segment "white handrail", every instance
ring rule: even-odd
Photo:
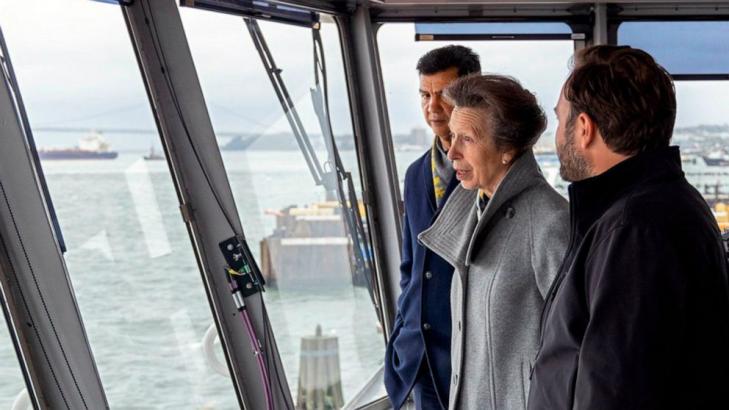
[[[202,350],[205,360],[210,367],[218,373],[227,377],[229,376],[229,371],[227,366],[219,360],[215,352],[215,343],[218,337],[217,329],[214,323],[209,326],[202,340]]]
[[[16,397],[11,407],[11,410],[29,410],[33,409],[29,394],[25,388],[19,392],[19,393]]]

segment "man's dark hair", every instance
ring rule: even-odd
[[[482,131],[486,131],[492,137],[497,148],[501,150],[515,150],[518,155],[532,147],[545,129],[547,124],[546,117],[535,96],[528,90],[524,89],[518,81],[510,77],[490,74],[488,75],[471,75],[456,80],[445,90],[444,95],[457,108],[469,108],[483,110],[487,115],[487,124],[481,124]]]
[[[673,132],[676,113],[675,89],[670,75],[647,52],[626,46],[609,46],[601,45],[587,48],[578,52],[574,59],[574,68],[567,80],[563,90],[565,99],[571,103],[571,110],[567,123],[568,130],[572,126],[580,113],[586,113],[596,124],[606,144],[612,151],[626,155],[668,146]]]
[[[447,70],[454,67],[458,69],[458,77],[481,72],[481,68],[479,56],[467,47],[456,45],[450,45],[431,50],[420,58],[417,64],[416,68],[420,75],[430,75]]]

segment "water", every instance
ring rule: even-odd
[[[110,161],[64,161],[44,162],[43,166],[68,249],[65,257],[90,342],[111,407],[123,409],[180,408],[230,409],[238,407],[230,378],[216,372],[202,355],[201,340],[213,321],[187,232],[178,209],[178,202],[165,161],[140,161],[142,153],[121,153],[118,159]],[[351,287],[328,288],[326,284],[320,284],[313,290],[268,288],[265,297],[290,388],[296,394],[301,337],[314,334],[316,325],[321,324],[325,333],[338,336],[342,383],[345,400],[350,399],[382,364],[384,342],[366,289]],[[225,166],[247,236],[257,257],[259,241],[273,230],[275,218],[265,212],[296,204],[302,206],[325,199],[323,189],[315,187],[299,152],[251,152],[224,152]],[[3,325],[0,335],[0,409],[8,408],[23,386],[14,350]],[[397,162],[409,163],[420,153],[403,153]],[[354,152],[344,152],[343,156],[347,164],[354,164]],[[218,359],[222,360],[222,350],[216,345]]]
[[[238,408],[230,379],[214,370],[202,354],[202,340],[213,321],[186,229],[178,209],[178,202],[165,161],[143,161],[141,153],[121,153],[118,159],[110,161],[45,161],[43,165],[68,249],[65,257],[89,338],[110,405],[115,409],[159,409],[174,408],[229,409]],[[383,363],[384,342],[366,289],[351,287],[332,287],[318,283],[304,289],[268,288],[265,298],[290,388],[296,398],[301,337],[312,335],[320,323],[325,333],[338,336],[342,383],[345,400],[352,398]],[[276,219],[270,213],[290,205],[302,206],[324,200],[323,188],[315,186],[299,151],[290,151],[223,152],[224,162],[241,220],[255,256],[260,254],[259,241],[273,231]],[[23,386],[14,351],[4,326],[0,326],[0,410],[8,408]],[[407,166],[423,152],[397,151],[396,156],[401,185]],[[355,152],[342,152],[344,164],[356,174]],[[218,360],[222,361],[222,350],[216,345]]]

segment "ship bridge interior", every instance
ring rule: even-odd
[[[194,408],[199,409],[388,409],[382,366],[399,296],[403,184],[406,168],[434,142],[420,111],[415,64],[425,51],[448,44],[464,44],[479,53],[484,71],[511,75],[537,95],[550,124],[535,149],[545,177],[563,194],[566,189],[554,151],[555,105],[575,50],[598,44],[629,45],[647,50],[673,75],[679,105],[673,143],[681,146],[686,175],[710,204],[722,229],[729,229],[729,5],[724,1],[606,1],[264,0],[72,0],[61,2],[0,2],[0,136],[0,294],[6,326],[0,326],[0,409]]]

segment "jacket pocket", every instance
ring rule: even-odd
[[[528,401],[530,384],[530,375],[532,370],[533,364],[532,360],[530,359],[528,355],[522,356],[521,371],[521,380],[523,403],[523,409],[526,410]]]

